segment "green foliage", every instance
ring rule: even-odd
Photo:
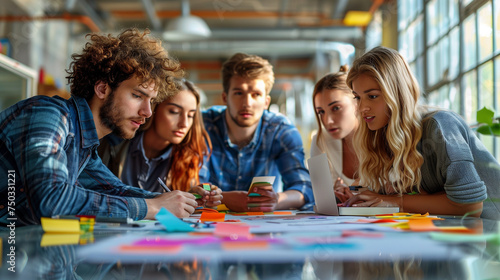
[[[500,117],[494,118],[495,113],[494,111],[485,107],[483,107],[483,108],[477,111],[477,120],[479,124],[479,125],[476,129],[477,132],[484,135],[489,135],[500,136]]]

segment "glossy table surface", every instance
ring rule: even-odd
[[[500,277],[500,255],[499,222],[475,218],[446,217],[442,220],[433,220],[434,225],[441,227],[464,226],[475,231],[467,235],[478,237],[475,241],[437,240],[428,232],[401,231],[373,224],[362,225],[349,223],[366,217],[330,217],[298,213],[294,216],[270,216],[248,217],[226,215],[226,220],[239,220],[250,228],[252,242],[239,249],[229,235],[226,239],[213,239],[213,228],[198,228],[195,233],[167,233],[158,225],[143,228],[100,229],[78,236],[73,240],[66,235],[52,235],[43,232],[41,225],[1,230],[2,247],[0,279],[251,279],[492,279]],[[180,241],[181,245],[155,251],[133,247],[130,251],[125,245],[136,244],[147,240]]]

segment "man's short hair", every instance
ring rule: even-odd
[[[107,83],[112,89],[116,89],[122,82],[129,79],[134,75],[140,79],[145,85],[153,81],[158,92],[157,101],[161,101],[176,90],[173,77],[183,77],[183,72],[178,61],[169,57],[167,51],[163,48],[159,39],[149,36],[149,29],[142,32],[135,28],[131,28],[124,31],[117,36],[97,34],[89,34],[85,37],[90,37],[90,42],[86,43],[81,54],[73,54],[67,77],[71,90],[71,95],[82,97],[89,101],[94,95],[94,85],[100,81]]]
[[[266,88],[266,94],[269,94],[274,84],[274,79],[273,66],[267,60],[255,55],[250,55],[243,53],[236,53],[224,63],[222,68],[223,90],[227,93],[229,92],[230,82],[231,78],[236,75],[246,78],[255,79],[261,79],[264,81]]]

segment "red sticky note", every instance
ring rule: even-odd
[[[200,220],[203,222],[209,221],[214,222],[224,222],[225,218],[225,213],[217,213],[207,212],[203,212],[201,215]]]

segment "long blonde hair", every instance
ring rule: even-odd
[[[420,189],[421,175],[420,167],[423,163],[423,156],[417,151],[417,146],[422,136],[422,116],[417,104],[420,93],[419,86],[408,65],[400,54],[395,50],[383,47],[376,47],[354,61],[347,78],[347,84],[352,90],[352,82],[361,74],[368,75],[377,82],[390,112],[389,120],[387,126],[375,131],[369,130],[365,122],[360,119],[360,125],[354,136],[354,143],[359,161],[359,167],[358,174],[362,185],[370,187],[375,192],[404,194],[412,191],[413,187]]]

